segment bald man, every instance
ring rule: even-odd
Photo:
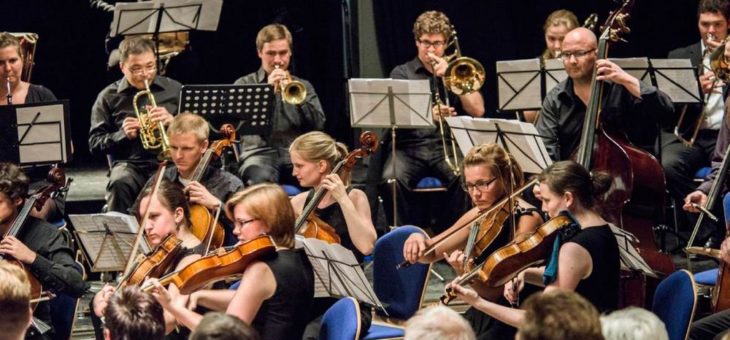
[[[659,120],[670,125],[674,122],[673,107],[669,97],[654,87],[646,84],[627,73],[616,64],[606,59],[597,59],[597,40],[593,32],[584,28],[572,29],[565,37],[561,49],[561,57],[566,71],[569,77],[554,87],[545,98],[536,125],[537,130],[542,136],[551,158],[556,161],[568,159],[578,146],[580,139],[580,135],[590,95],[592,76],[595,69],[597,73],[597,80],[606,82],[603,100],[602,121],[610,127],[626,132],[633,143],[648,149],[653,146],[654,140],[649,132],[657,132],[656,124]]]

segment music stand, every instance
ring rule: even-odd
[[[561,61],[555,59],[543,60],[535,58],[533,59],[498,61],[496,64],[498,87],[499,109],[513,111],[540,109],[545,95],[556,85],[567,77]]]
[[[352,252],[339,244],[330,244],[314,238],[297,239],[302,243],[313,269],[315,276],[315,297],[342,297],[349,296],[369,305],[380,309],[387,315],[385,308],[379,300]]]
[[[223,0],[155,0],[151,1],[130,3],[116,3],[113,18],[111,25],[110,38],[119,35],[146,34],[152,34],[152,39],[155,44],[155,53],[159,66],[159,33],[198,30],[213,31],[217,30]]]
[[[249,135],[253,134],[267,136],[271,133],[275,95],[272,86],[264,84],[230,85],[184,85],[181,90],[180,101],[180,112],[188,111],[199,115],[206,119],[216,131],[221,125],[226,123],[234,125],[239,135]]]
[[[132,216],[116,212],[110,212],[103,214],[69,215],[69,219],[78,240],[82,253],[89,263],[92,272],[119,272],[124,271],[137,235],[139,226],[136,219]],[[147,242],[141,242],[141,253],[148,253],[151,249],[145,249]]]
[[[400,128],[410,129],[432,127],[434,126],[431,116],[431,89],[429,80],[373,79],[348,79],[348,90],[350,102],[351,126],[361,128],[389,128],[391,132],[391,153],[394,178],[397,172],[395,151],[396,147],[396,130]],[[393,218],[393,227],[397,226],[396,184],[397,178],[387,180],[392,184]]]
[[[69,163],[72,157],[71,148],[71,135],[68,99],[60,101],[31,104],[0,106],[0,136],[0,160],[16,163],[22,166],[61,163]]]
[[[694,104],[703,102],[699,83],[695,73],[695,69],[692,65],[690,59],[650,59],[649,64],[653,75],[652,84],[667,94],[674,103],[683,104]]]

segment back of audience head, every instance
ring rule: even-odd
[[[668,340],[668,334],[664,323],[653,313],[642,308],[634,307],[629,307],[600,317],[603,334],[606,340],[635,340],[643,339]]]
[[[165,322],[163,314],[163,309],[151,294],[143,292],[137,287],[132,286],[124,288],[119,294],[112,297],[106,309],[104,324],[104,336],[106,340],[129,340],[152,339],[163,339],[165,335]]]
[[[598,311],[591,303],[577,293],[570,291],[553,291],[530,296],[521,307],[526,311],[524,321],[517,331],[516,339],[523,340],[580,340],[603,339]]]
[[[458,340],[471,340],[475,339],[475,334],[468,322],[460,315],[456,312],[449,308],[444,306],[433,306],[421,310],[414,316],[408,320],[405,330],[405,340],[435,340],[439,339]]]
[[[0,328],[4,334],[0,338],[7,339],[23,339],[26,331],[30,324],[32,313],[30,306],[30,285],[26,275],[19,267],[11,264],[3,260],[0,260]]]
[[[209,312],[203,318],[196,329],[190,336],[189,340],[258,340],[260,338],[256,330],[238,318],[233,316],[218,312]]]

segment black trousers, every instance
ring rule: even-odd
[[[721,339],[723,335],[730,332],[730,310],[726,310],[708,316],[694,322],[691,326],[689,339],[694,340]]]
[[[107,187],[107,197],[108,211],[120,212],[126,214],[130,213],[129,209],[132,207],[137,197],[150,177],[154,174],[157,168],[153,162],[147,163],[134,163],[126,161],[119,161],[114,164],[111,170]]]

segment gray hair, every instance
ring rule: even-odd
[[[602,328],[602,333],[606,340],[623,340],[644,339],[667,340],[669,339],[665,324],[653,313],[645,309],[637,307],[629,307],[600,317]]]
[[[453,340],[474,340],[475,336],[474,332],[466,320],[456,312],[447,307],[438,305],[430,307],[420,310],[417,314],[407,321],[404,340],[436,340],[440,339]]]

